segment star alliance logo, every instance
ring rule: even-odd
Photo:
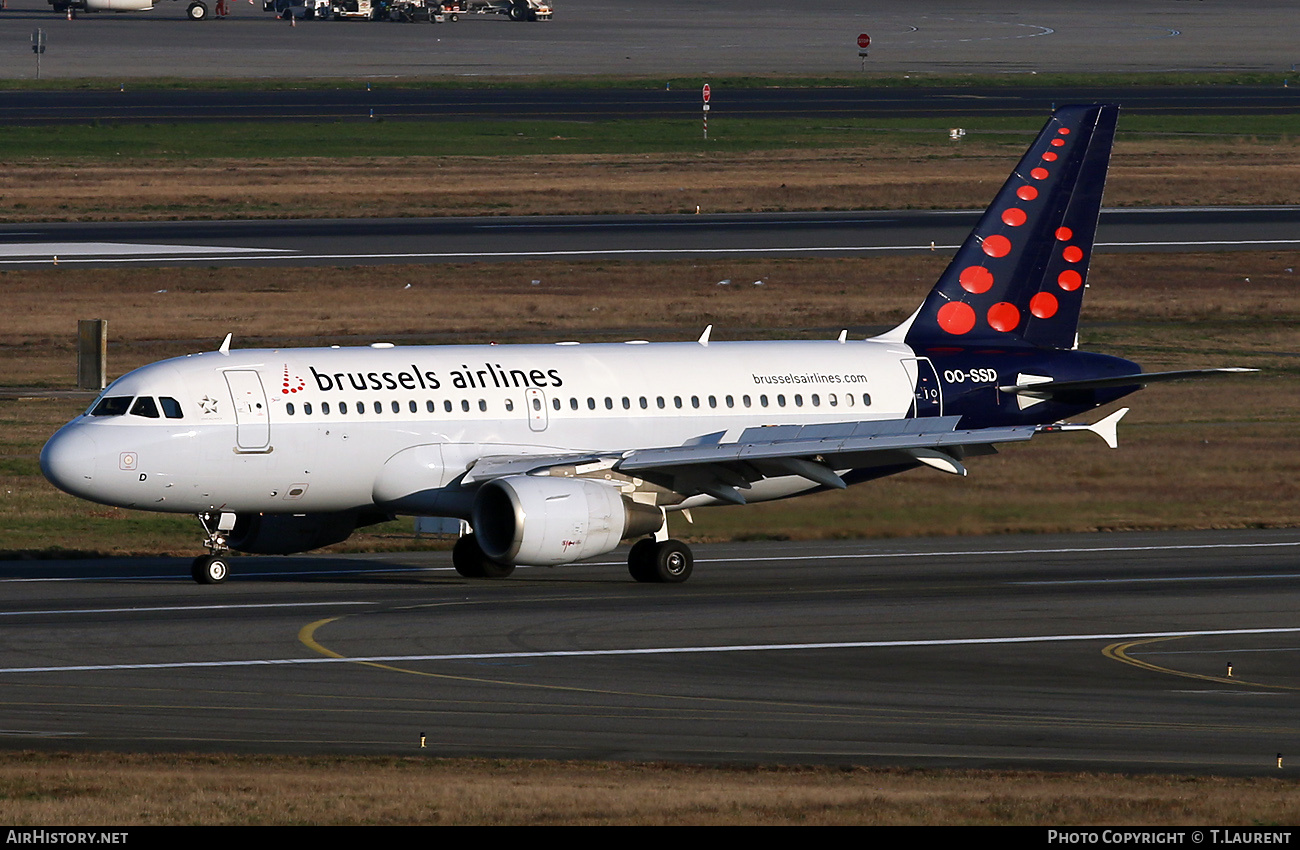
[[[217,400],[211,398],[206,395],[198,402],[204,415],[217,414]]]

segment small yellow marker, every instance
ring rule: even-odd
[[[53,255],[53,265],[58,265],[58,259],[57,255]]]
[[[424,733],[421,733],[420,738],[420,748],[426,748],[426,737]]]
[[[1233,676],[1233,664],[1229,661],[1226,668],[1226,674],[1229,678]]]
[[[1277,768],[1282,770],[1283,766],[1283,761],[1282,754],[1278,752],[1277,757]]]

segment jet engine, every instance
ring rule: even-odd
[[[616,487],[602,482],[585,479],[519,475],[497,479],[484,484],[476,495],[472,513],[472,523],[479,546],[489,558],[500,563],[546,566],[571,562],[611,551],[625,538],[654,533],[663,525],[661,509],[631,501],[623,496]]]
[[[389,519],[388,515],[350,512],[288,515],[254,514],[239,514],[226,542],[231,549],[248,553],[282,555],[303,552],[342,542],[356,529]]]

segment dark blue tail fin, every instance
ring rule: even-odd
[[[1062,349],[1073,348],[1118,113],[1117,105],[1068,106],[1056,110],[911,321],[904,340],[914,348],[941,345],[1030,345]]]

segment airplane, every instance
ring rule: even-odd
[[[1115,104],[1057,108],[919,308],[901,325],[877,337],[858,339],[714,342],[710,326],[694,341],[654,343],[399,346],[386,342],[350,347],[232,350],[229,334],[218,349],[138,367],[112,382],[85,412],[52,435],[40,456],[47,480],[74,496],[124,508],[197,514],[209,553],[193,560],[192,575],[200,583],[219,583],[229,575],[229,551],[290,555],[344,541],[355,529],[403,515],[459,518],[471,524],[452,549],[453,566],[463,577],[503,578],[518,565],[555,566],[605,554],[629,539],[628,570],[640,582],[683,583],[694,570],[691,549],[668,534],[668,516],[706,506],[750,503],[839,488],[923,467],[965,476],[967,460],[1043,433],[1089,430],[1116,446],[1116,428],[1127,407],[1089,425],[1063,422],[1155,382],[1251,370],[1226,368],[1147,373],[1130,360],[1077,350],[1078,323],[1118,113]]]
[[[61,14],[67,13],[74,15],[79,12],[98,12],[102,11],[121,12],[154,10],[156,0],[48,0],[54,11]],[[205,20],[209,14],[208,5],[202,0],[191,0],[187,6],[186,15],[190,20]]]

